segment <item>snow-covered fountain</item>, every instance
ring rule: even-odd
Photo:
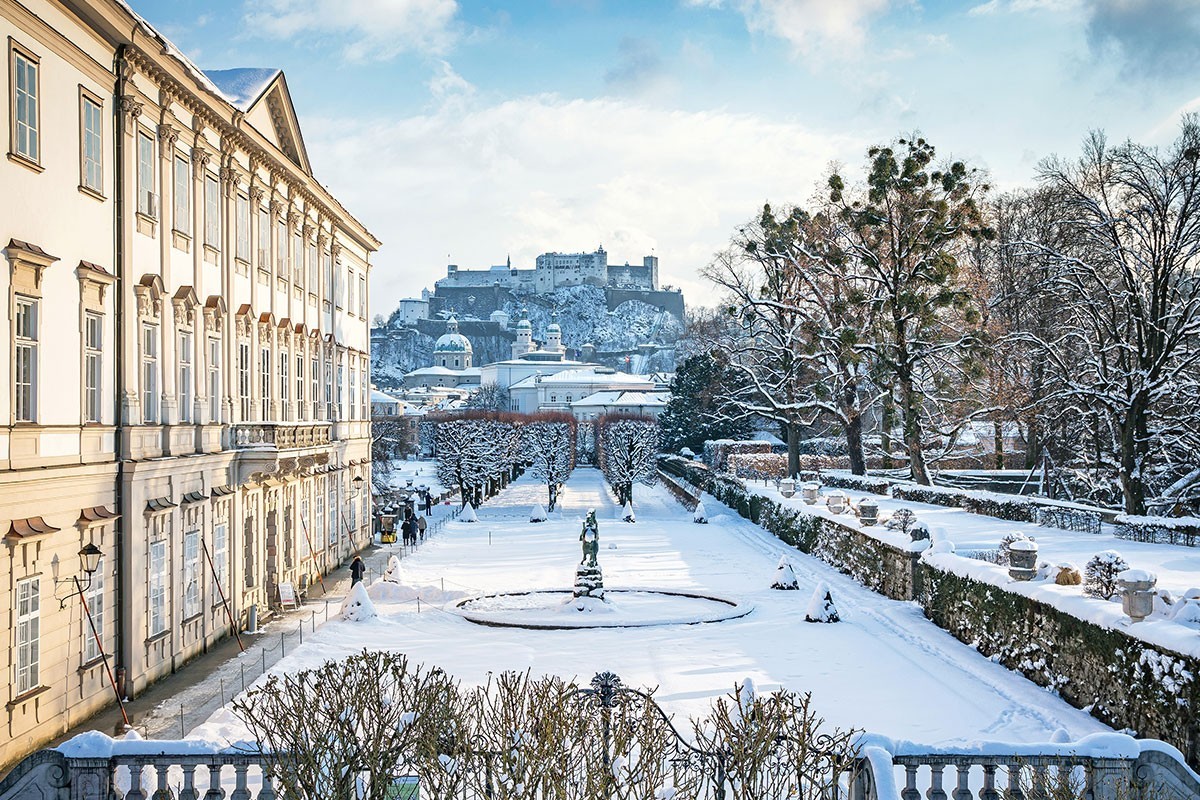
[[[454,610],[469,621],[492,626],[552,629],[608,627],[638,627],[716,622],[746,616],[754,607],[734,600],[705,594],[638,587],[606,588],[599,560],[599,528],[594,509],[589,509],[579,536],[583,556],[576,568],[573,588],[491,594],[465,599],[455,604]]]

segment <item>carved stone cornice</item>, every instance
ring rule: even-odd
[[[172,298],[172,305],[174,310],[176,323],[182,321],[190,325],[194,323],[194,311],[198,304],[198,299],[193,288],[185,285],[181,287]]]

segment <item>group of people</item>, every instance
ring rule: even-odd
[[[405,514],[405,518],[401,526],[404,545],[415,545],[419,539],[424,540],[427,524],[427,519],[425,515],[415,515],[411,510],[406,509]]]

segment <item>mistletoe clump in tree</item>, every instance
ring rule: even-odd
[[[652,485],[657,473],[657,457],[659,450],[659,429],[655,419],[643,416],[617,413],[603,415],[596,421],[597,456],[601,470],[617,498],[618,503],[623,506],[632,502],[633,485],[639,482]]]
[[[574,467],[576,447],[576,420],[571,414],[558,412],[542,412],[525,418],[519,430],[521,460],[530,465],[530,471],[537,480],[546,484],[548,493],[547,512],[555,511],[559,490],[569,477]]]
[[[837,171],[828,178],[830,212],[838,222],[836,251],[864,289],[861,301],[870,314],[875,378],[885,389],[884,437],[891,435],[890,414],[898,414],[912,478],[920,484],[931,484],[925,452],[928,437],[934,433],[943,442],[952,442],[971,416],[990,413],[990,409],[967,409],[970,384],[980,375],[979,357],[985,345],[975,288],[959,268],[972,242],[994,238],[981,213],[978,199],[988,190],[978,171],[959,161],[936,166],[934,146],[922,138],[909,138],[869,149],[865,191],[852,191]]]

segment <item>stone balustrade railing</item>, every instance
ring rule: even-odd
[[[324,422],[290,423],[264,423],[238,423],[233,426],[233,435],[234,445],[239,448],[273,448],[277,450],[296,449],[329,445],[332,423]]]
[[[1158,740],[1137,740],[1122,734],[1096,734],[1074,743],[1026,745],[1007,743],[980,743],[973,747],[935,751],[909,743],[895,745],[868,736],[863,742],[860,773],[850,788],[850,800],[1037,800],[1052,797],[1071,797],[1083,800],[1193,800],[1200,797],[1200,776],[1188,768],[1178,750]]]
[[[869,736],[861,738],[857,771],[841,774],[842,796],[854,800],[1037,800],[1052,797],[1074,797],[1083,800],[1194,800],[1200,796],[1200,777],[1186,766],[1177,750],[1157,740],[1137,740],[1121,734],[1097,734],[1069,744],[1020,745],[1009,743],[980,743],[969,748],[941,750]],[[127,800],[275,800],[283,790],[268,778],[268,757],[248,750],[226,749],[201,741],[115,740],[94,731],[72,740],[57,750],[42,750],[23,760],[0,784],[0,800],[113,800],[118,797]],[[701,797],[705,800],[722,800],[730,795],[719,781],[709,781]],[[1059,792],[1068,774],[1073,790],[1069,795]],[[464,788],[461,797],[474,800],[477,795]]]

